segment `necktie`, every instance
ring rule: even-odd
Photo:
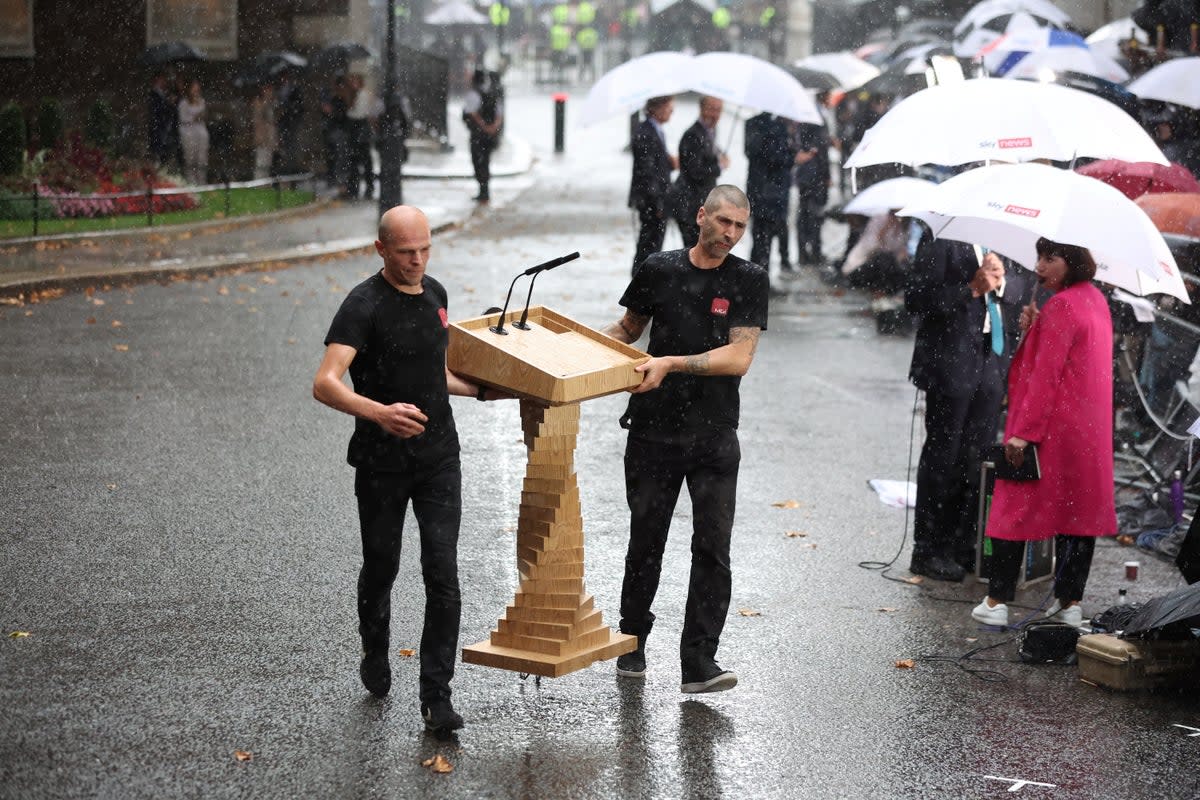
[[[993,352],[997,355],[1002,355],[1004,351],[1004,335],[1001,318],[998,307],[990,291],[985,296],[987,311],[989,315],[991,323],[991,345]]]

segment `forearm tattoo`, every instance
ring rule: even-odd
[[[627,325],[623,317],[617,324],[621,331],[628,337],[630,341],[635,341],[637,337],[630,329]]]
[[[708,352],[699,354],[686,356],[684,360],[684,370],[686,373],[704,375],[710,371],[710,357]]]
[[[737,344],[748,341],[750,342],[750,352],[751,358],[755,354],[760,331],[758,328],[746,327],[738,327],[730,329],[729,340],[729,344]]]

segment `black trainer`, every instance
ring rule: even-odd
[[[616,664],[616,675],[629,678],[644,678],[646,671],[646,663],[644,650],[639,649],[632,652],[624,654],[618,657]]]
[[[390,690],[391,682],[391,671],[386,649],[379,649],[364,653],[360,666],[360,676],[364,686],[372,694],[378,697],[386,696]]]
[[[941,581],[960,582],[966,576],[966,570],[954,560],[937,555],[928,556],[913,556],[908,570],[914,574],[924,576]]]
[[[707,693],[723,691],[734,688],[738,681],[736,674],[728,670],[724,670],[714,662],[710,662],[698,670],[684,670],[681,688],[682,693]]]
[[[447,733],[464,727],[463,717],[455,711],[449,699],[444,699],[421,705],[421,714],[427,730],[436,733]]]

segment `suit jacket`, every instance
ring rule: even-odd
[[[746,191],[751,207],[752,216],[767,219],[785,219],[787,215],[788,198],[792,180],[792,169],[796,151],[785,120],[767,113],[763,113],[747,120],[745,132],[745,152],[749,160]]]
[[[973,297],[968,284],[980,266],[971,244],[942,239],[933,240],[927,233],[919,245],[905,292],[905,308],[919,318],[909,378],[919,389],[955,396],[970,394],[985,376],[1003,383],[1019,336],[1019,318],[1022,307],[1028,303],[1034,290],[1034,274],[1006,261],[1005,295],[995,298],[1000,307],[1005,331],[1003,355],[996,361],[990,361],[990,335],[982,332],[987,311],[985,299]],[[984,368],[996,364],[994,374],[985,375]]]
[[[714,186],[721,171],[717,148],[698,119],[681,137],[678,150],[680,171],[676,179],[673,194],[675,215],[692,220]]]
[[[631,183],[628,206],[640,209],[649,208],[662,213],[665,209],[666,197],[671,186],[670,179],[671,168],[668,151],[650,119],[645,119],[636,127],[631,144],[633,159]]]

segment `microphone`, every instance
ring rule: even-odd
[[[527,325],[527,320],[533,288],[537,275],[580,257],[580,252],[576,252],[548,261],[525,271],[524,275],[532,275],[525,308],[519,321],[514,323],[514,327],[523,330],[530,330],[531,326]]]
[[[511,294],[517,280],[527,273],[518,273],[513,280],[508,291],[504,305],[500,312],[496,325],[488,327],[492,333],[499,335],[508,335],[508,331],[504,329],[504,319],[511,296]]]

